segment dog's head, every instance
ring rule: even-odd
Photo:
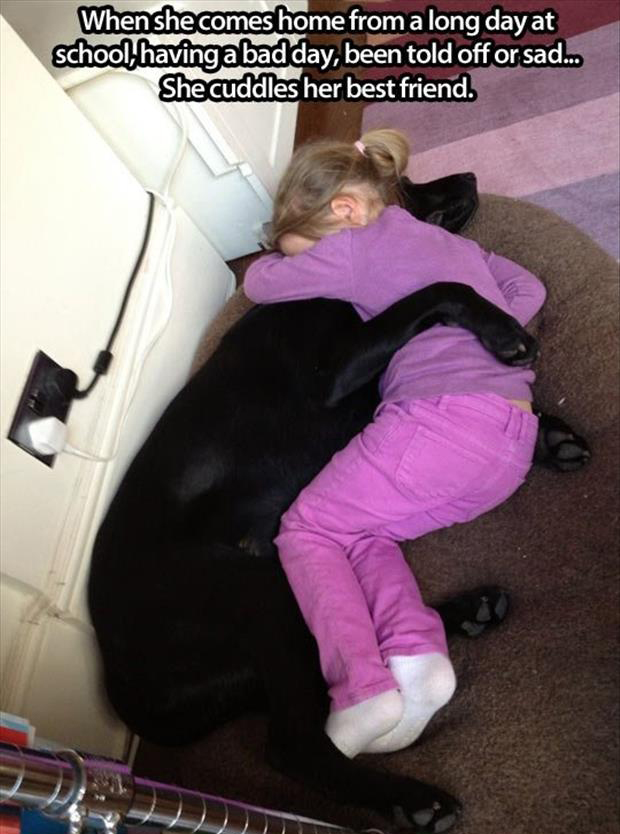
[[[403,207],[419,220],[438,225],[451,232],[462,231],[474,216],[479,203],[475,174],[468,172],[448,176],[422,184],[412,182],[407,177],[403,177],[400,182],[401,199]]]

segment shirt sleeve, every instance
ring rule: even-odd
[[[497,255],[492,252],[483,252],[488,267],[508,305],[511,313],[522,325],[526,325],[536,314],[541,309],[546,297],[546,290],[542,282],[535,276],[523,267],[505,257]]]
[[[260,303],[269,303],[322,297],[347,301],[352,301],[353,285],[349,236],[344,231],[335,235],[325,237],[305,252],[292,256],[285,256],[277,252],[266,255],[254,261],[246,271],[243,285],[246,295],[253,301]]]

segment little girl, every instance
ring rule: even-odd
[[[333,742],[349,758],[361,752],[386,752],[403,748],[415,741],[433,714],[453,696],[455,679],[439,614],[425,606],[397,542],[473,519],[503,502],[520,486],[532,463],[538,423],[531,411],[532,370],[504,366],[485,350],[474,335],[462,329],[438,325],[414,338],[395,354],[380,382],[381,403],[371,424],[335,456],[285,513],[276,542],[282,564],[305,619],[317,641],[323,674],[329,686],[331,708],[325,730]],[[377,130],[352,145],[327,140],[303,146],[294,156],[276,194],[272,238],[280,251],[259,258],[246,272],[245,293],[257,303],[324,297],[350,301],[365,321],[410,293],[438,281],[462,281],[525,325],[541,307],[546,293],[540,281],[517,264],[481,249],[477,244],[420,221],[395,204],[397,183],[410,157],[407,139],[395,130]]]

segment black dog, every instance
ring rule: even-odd
[[[395,351],[421,330],[438,322],[454,323],[474,331],[490,351],[507,364],[524,364],[535,358],[535,342],[516,321],[459,283],[433,285],[398,302],[371,321],[362,324],[350,304],[319,300],[255,307],[227,333],[214,355],[173,400],[130,467],[100,529],[94,548],[89,588],[90,611],[100,645],[108,696],[120,716],[138,735],[158,743],[177,744],[192,741],[251,706],[263,703],[270,711],[268,757],[273,766],[348,803],[366,804],[418,832],[445,831],[455,820],[459,803],[441,790],[417,781],[379,772],[343,757],[323,732],[328,705],[314,642],[306,628],[271,545],[283,511],[327,461],[370,421],[378,400],[376,380]],[[406,184],[405,203],[414,214],[457,230],[478,205],[474,175],[459,175],[423,186]],[[501,591],[487,587],[448,602],[439,609],[449,632],[473,633],[502,620],[508,600]],[[556,459],[541,432],[539,457],[549,462]],[[568,427],[556,443],[574,442]]]

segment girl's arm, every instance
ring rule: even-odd
[[[526,325],[541,308],[545,300],[546,294],[545,288],[541,281],[526,269],[505,257],[493,253],[483,252],[487,265],[509,306],[511,313],[521,325]]]
[[[335,235],[326,236],[309,248],[293,256],[285,256],[276,252],[263,256],[252,263],[246,272],[244,282],[244,291],[251,300],[260,303],[277,302],[321,297],[351,301],[353,297],[353,281],[350,250],[350,236],[346,229]]]

